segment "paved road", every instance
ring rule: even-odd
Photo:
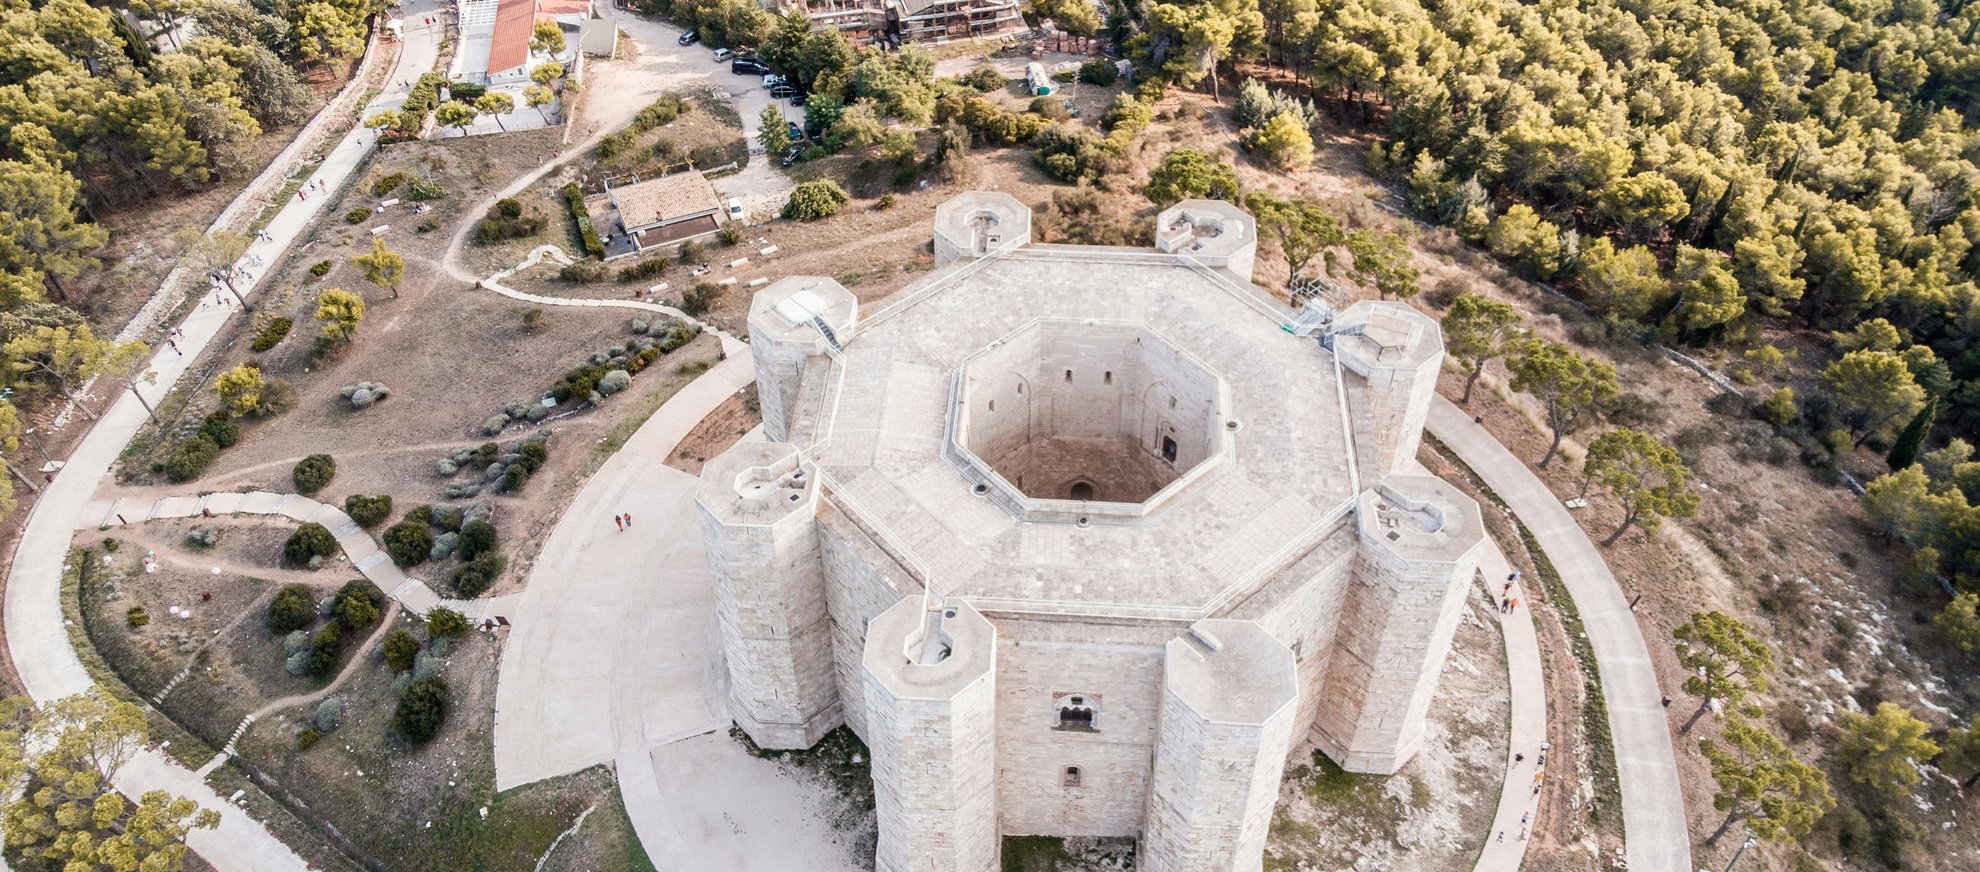
[[[1645,640],[1626,599],[1600,552],[1547,486],[1527,466],[1456,405],[1440,396],[1433,403],[1427,429],[1456,453],[1507,504],[1534,535],[1561,576],[1581,616],[1597,661],[1613,739],[1620,786],[1629,866],[1635,872],[1691,872],[1687,822],[1670,731],[1661,702],[1662,694]]]
[[[691,505],[696,478],[662,462],[695,423],[754,378],[747,354],[732,357],[681,389],[592,476],[556,525],[532,567],[501,660],[497,688],[494,754],[498,791],[614,760],[623,748],[639,748],[727,726],[728,719],[718,691],[719,657],[713,610],[713,592]],[[634,527],[622,532],[611,517],[631,513]]]
[[[1491,831],[1472,872],[1510,872],[1521,867],[1528,844],[1522,819],[1538,810],[1538,796],[1532,791],[1539,745],[1548,738],[1544,673],[1535,630],[1522,584],[1514,584],[1512,595],[1523,598],[1520,607],[1499,616],[1506,651],[1511,696],[1509,740],[1505,779]],[[1501,592],[1511,571],[1498,544],[1490,541],[1479,567],[1489,592]],[[1524,754],[1524,761],[1514,761],[1513,754]],[[1498,833],[1504,833],[1504,841],[1497,841]]]
[[[61,574],[72,536],[96,489],[107,480],[118,457],[148,418],[137,398],[122,393],[78,444],[63,469],[35,503],[18,544],[5,595],[5,617],[9,649],[28,694],[39,702],[87,692],[94,684],[70,645],[60,600]],[[131,795],[162,788],[222,814],[218,830],[196,830],[187,838],[192,850],[218,870],[256,872],[307,869],[302,859],[239,808],[223,800],[195,774],[158,752],[142,752],[114,777],[120,789]],[[160,350],[149,366],[156,379],[139,388],[154,405],[162,399],[236,311],[220,304],[217,293],[211,294],[181,322],[180,352]],[[266,228],[267,239],[258,239],[249,251],[272,264],[331,198],[320,196],[306,200],[292,199]],[[340,187],[375,143],[375,134],[360,127],[351,131],[327,157],[314,175],[330,189]],[[441,36],[436,28],[409,30],[392,77],[432,66]],[[253,292],[263,275],[258,269],[237,286],[244,295]],[[411,9],[437,7],[437,0],[414,0]]]

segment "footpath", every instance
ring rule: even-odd
[[[18,544],[5,595],[5,622],[10,653],[29,696],[44,702],[89,691],[95,684],[71,646],[61,602],[61,582],[70,544],[77,527],[99,519],[83,517],[97,488],[110,477],[117,459],[148,419],[144,404],[124,391],[74,449],[65,466],[35,502]],[[129,796],[161,788],[221,814],[218,829],[193,831],[187,839],[193,851],[221,872],[299,872],[309,865],[242,809],[224,800],[196,774],[157,751],[142,751],[113,777],[118,787]],[[327,156],[310,179],[321,182],[322,195],[290,200],[250,248],[247,264],[277,262],[364,161],[376,143],[376,133],[355,126]],[[147,368],[155,378],[134,388],[154,407],[173,389],[192,363],[239,311],[221,301],[222,291],[211,292],[179,325],[178,351],[160,349]],[[444,28],[437,25],[407,29],[391,79],[415,78],[436,62]],[[235,284],[243,296],[253,292],[267,273],[251,268],[247,279]],[[419,0],[408,7],[437,9],[436,0]]]
[[[1438,395],[1431,408],[1426,429],[1446,445],[1500,497],[1538,540],[1574,601],[1596,659],[1611,730],[1621,795],[1628,866],[1635,872],[1692,872],[1689,835],[1672,740],[1662,703],[1662,693],[1644,636],[1618,583],[1597,548],[1551,490],[1524,463],[1454,403]]]

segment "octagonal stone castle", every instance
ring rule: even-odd
[[[867,312],[831,278],[787,277],[755,295],[748,322],[767,441],[740,443],[704,467],[696,502],[715,580],[732,715],[763,748],[805,749],[843,723],[870,746],[879,824],[879,872],[990,872],[1006,835],[1137,837],[1139,868],[1161,872],[1257,870],[1287,758],[1315,746],[1350,772],[1392,773],[1414,756],[1484,539],[1478,506],[1441,480],[1410,472],[1444,351],[1436,323],[1403,304],[1363,301],[1336,313],[1318,305],[1296,313],[1250,285],[1256,222],[1229,203],[1189,200],[1159,215],[1155,249],[1032,244],[1028,210],[1006,194],[972,192],[948,201],[935,215],[936,272]]]

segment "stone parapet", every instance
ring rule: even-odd
[[[1193,199],[1182,201],[1158,215],[1156,226],[1156,246],[1158,250],[1186,256],[1207,267],[1226,270],[1247,282],[1252,279],[1257,243],[1256,221],[1250,214],[1230,203],[1218,200]]]

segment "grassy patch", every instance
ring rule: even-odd
[[[622,447],[655,412],[695,378],[707,370],[693,367],[698,360],[679,364],[666,378],[662,387],[639,399],[634,408],[603,434],[595,445],[586,472],[586,478]],[[702,344],[700,340],[680,350],[696,349],[695,354],[719,353],[719,340],[711,334],[702,334],[717,343],[713,347]]]
[[[1061,863],[1071,859],[1065,850],[1064,838],[1048,836],[1008,836],[1003,839],[1001,872],[1056,872]]]

